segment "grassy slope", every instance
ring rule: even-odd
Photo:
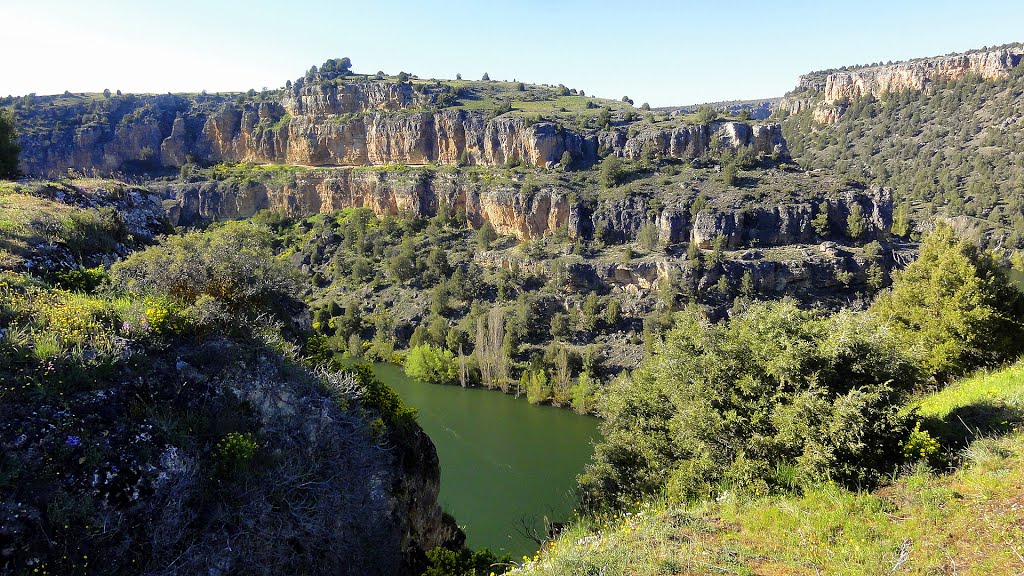
[[[1017,574],[1024,572],[1024,433],[1017,424],[1002,436],[977,439],[963,452],[964,466],[948,474],[938,475],[921,465],[875,493],[856,493],[830,486],[809,490],[804,495],[750,500],[728,497],[718,502],[682,507],[662,503],[642,505],[635,514],[582,523],[570,528],[553,546],[521,571],[527,574]],[[1007,369],[970,378],[920,400],[918,407],[923,416],[944,421],[966,407],[1000,406],[997,417],[1024,410],[1024,361]]]

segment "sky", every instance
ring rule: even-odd
[[[663,106],[780,96],[795,86],[800,73],[840,66],[930,56],[1024,40],[1024,0],[922,1],[736,0],[732,2],[564,0],[449,1],[367,0],[363,2],[312,0],[247,1],[179,0],[168,2],[113,0],[0,0],[5,57],[0,62],[0,96],[114,90],[138,93],[239,91],[279,87],[329,58],[348,56],[356,72],[408,72],[423,78],[479,78],[486,72],[493,79],[567,85],[604,98],[622,98]]]

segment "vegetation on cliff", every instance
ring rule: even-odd
[[[892,289],[882,293],[868,312],[831,314],[801,311],[787,301],[751,306],[719,325],[710,324],[698,309],[676,314],[673,327],[641,369],[611,385],[602,403],[604,442],[597,446],[594,461],[580,480],[589,506],[620,508],[645,497],[663,494],[677,500],[712,498],[731,490],[755,495],[783,491],[828,480],[847,487],[872,487],[891,475],[903,460],[914,417],[903,410],[912,392],[982,365],[998,365],[1024,353],[1024,295],[1008,285],[1005,272],[991,265],[991,255],[981,253],[943,226],[924,239],[921,259],[896,276]]]
[[[30,247],[10,244],[40,275],[0,270],[0,510],[0,566],[7,573],[69,574],[102,572],[110,574],[281,573],[301,564],[307,574],[417,573],[430,563],[423,549],[444,545],[458,551],[461,536],[436,505],[438,473],[434,450],[395,395],[365,371],[337,371],[309,361],[303,346],[309,321],[293,272],[269,251],[270,231],[255,224],[233,223],[207,231],[167,237],[155,246],[135,252],[109,268],[77,268],[110,248],[106,243],[81,244],[59,234],[50,241],[80,247],[48,270]],[[118,211],[116,202],[89,195],[94,207],[80,208],[20,191],[4,194],[6,217],[19,224],[3,240],[50,233],[50,219],[23,218],[26,214],[79,214],[77,222],[106,214],[116,222],[132,221],[139,213]],[[53,184],[70,204],[82,189]]]
[[[825,168],[871,183],[894,188],[897,204],[903,206],[907,216],[898,228],[913,230],[918,224],[924,229],[936,215],[954,219],[958,227],[994,247],[1024,248],[1024,206],[1020,192],[1024,176],[1024,159],[1021,154],[1024,129],[1019,121],[1024,103],[1019,95],[1024,84],[1024,66],[1018,66],[1002,79],[983,80],[972,74],[960,80],[940,80],[930,83],[926,91],[900,91],[877,97],[868,96],[840,104],[837,122],[824,124],[816,120],[811,107],[784,119],[783,128],[793,158],[806,168]]]

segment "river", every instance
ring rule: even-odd
[[[373,368],[379,378],[394,389],[407,404],[417,409],[419,423],[436,445],[441,469],[440,503],[466,531],[468,545],[473,549],[486,547],[497,553],[510,553],[515,557],[533,553],[538,546],[524,535],[523,521],[536,533],[543,533],[543,518],[562,522],[570,518],[576,501],[575,479],[590,459],[593,441],[599,440],[598,419],[551,407],[530,405],[525,399],[483,389],[430,384],[409,379],[399,366],[379,364]]]

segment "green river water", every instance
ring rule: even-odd
[[[481,389],[423,383],[406,377],[401,367],[379,363],[373,368],[379,378],[394,389],[407,404],[417,409],[419,423],[436,445],[441,469],[440,504],[465,528],[470,548],[486,547],[497,553],[510,553],[517,557],[535,552],[537,545],[521,534],[523,520],[538,533],[543,533],[543,517],[557,522],[570,519],[575,502],[575,477],[581,472],[591,456],[593,442],[599,438],[598,419],[551,407],[530,405],[525,399]]]

